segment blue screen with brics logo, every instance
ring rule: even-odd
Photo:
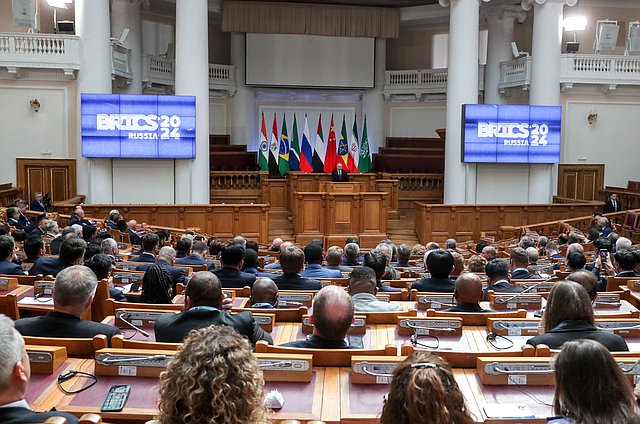
[[[184,159],[195,158],[196,113],[194,96],[125,95],[97,94],[83,94],[81,96],[81,116],[82,156],[94,158],[177,158]]]
[[[463,162],[474,163],[534,163],[545,164],[560,163],[560,148],[562,108],[558,106],[498,105],[474,104],[463,105],[463,123],[462,150]]]

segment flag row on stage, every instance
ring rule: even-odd
[[[280,132],[278,132],[278,124],[275,112],[271,131],[268,135],[264,113],[262,113],[259,152],[259,168],[273,175],[277,174],[284,175],[290,171],[302,171],[308,173],[330,173],[335,169],[337,164],[341,163],[344,169],[350,172],[370,172],[372,168],[370,151],[367,133],[366,115],[364,118],[362,136],[358,137],[356,118],[349,138],[348,138],[344,114],[343,116],[339,142],[336,137],[333,113],[331,117],[330,129],[326,143],[324,138],[322,126],[322,118],[320,114],[315,139],[311,140],[307,114],[305,114],[302,135],[299,137],[297,117],[294,112],[293,123],[290,140],[288,133],[285,113]]]

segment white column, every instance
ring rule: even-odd
[[[114,38],[119,38],[126,27],[129,30],[128,35],[123,44],[127,48],[131,50],[130,59],[130,66],[132,74],[132,79],[130,84],[121,91],[128,94],[142,94],[142,44],[140,10],[141,0],[111,0],[111,33]]]
[[[232,109],[231,140],[232,144],[247,145],[249,151],[258,151],[259,143],[257,135],[259,123],[255,118],[255,111],[256,107],[254,89],[245,85],[245,67],[246,63],[245,52],[245,33],[232,32],[230,42],[230,56],[231,64],[235,66],[237,91],[231,101]]]
[[[369,143],[371,153],[376,153],[380,147],[384,147],[385,142],[384,123],[384,103],[383,90],[385,81],[386,61],[386,39],[377,38],[375,41],[376,45],[375,48],[374,89],[366,91],[362,100],[362,115],[358,124],[361,132],[365,114],[367,117],[367,132]]]
[[[526,2],[534,6],[533,36],[532,45],[532,58],[530,100],[530,105],[560,105],[560,86],[559,81],[562,32],[563,8],[566,0],[535,0],[535,2]],[[529,176],[529,194],[528,199],[529,203],[551,203],[553,194],[554,190],[554,165],[537,164],[530,165]],[[569,0],[567,4],[575,4],[575,1]],[[528,7],[523,3],[524,9]]]
[[[180,159],[175,159],[175,202],[179,204],[208,204],[210,197],[209,190],[210,186],[209,169],[209,90],[208,67],[208,13],[207,0],[176,0],[176,33],[175,88],[176,95],[188,95],[196,97],[196,158],[192,160]]]
[[[526,14],[521,8],[514,6],[496,6],[483,11],[482,14],[487,21],[488,25],[487,62],[485,69],[484,100],[484,104],[502,104],[507,103],[506,98],[499,93],[499,85],[501,74],[500,62],[512,60],[511,42],[514,40],[514,24],[516,17],[521,24],[526,18]]]
[[[451,204],[475,203],[476,195],[476,164],[466,164],[462,162],[461,153],[461,112],[463,104],[478,104],[478,75],[479,11],[480,0],[439,0],[440,4],[445,7],[450,4],[450,13],[448,65],[447,103],[444,192],[444,203]]]
[[[95,93],[110,94],[112,89],[111,82],[111,57],[109,11],[109,0],[77,0],[75,6],[76,32],[80,39],[80,69],[77,82],[78,92],[78,111],[80,111],[80,93]],[[113,197],[113,175],[111,159],[88,159],[82,158],[80,120],[78,118],[78,132],[76,161],[78,194],[87,194],[87,202],[94,203],[112,203]]]

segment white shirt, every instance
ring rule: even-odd
[[[30,410],[30,408],[28,404],[25,399],[20,399],[22,400],[15,401],[8,404],[0,405],[0,408],[5,408],[16,407],[28,409]]]

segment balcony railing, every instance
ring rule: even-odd
[[[169,59],[158,56],[147,55],[143,55],[142,60],[142,80],[145,85],[150,86],[154,84],[166,86],[173,86],[175,81],[174,72],[174,60]]]
[[[506,88],[515,87],[522,87],[523,90],[528,90],[531,79],[531,56],[525,56],[512,61],[504,62],[500,63],[501,72],[501,76],[499,84],[500,93],[504,93]]]
[[[21,71],[37,69],[53,69],[62,70],[67,78],[74,79],[76,71],[80,69],[79,45],[79,37],[70,35],[42,34],[0,33],[0,68],[6,68],[10,76],[18,78]]]
[[[443,68],[439,69],[413,70],[385,71],[385,83],[383,93],[386,98],[396,95],[413,95],[418,99],[422,98],[429,95],[446,94],[448,78],[448,69]],[[484,65],[479,65],[479,78],[478,82],[480,91],[484,90]]]
[[[235,66],[229,65],[209,64],[209,86],[210,90],[214,90],[228,92],[229,96],[235,95],[236,89]]]
[[[131,80],[132,76],[130,63],[131,59],[131,50],[114,41],[111,44],[111,55],[112,75]]]

